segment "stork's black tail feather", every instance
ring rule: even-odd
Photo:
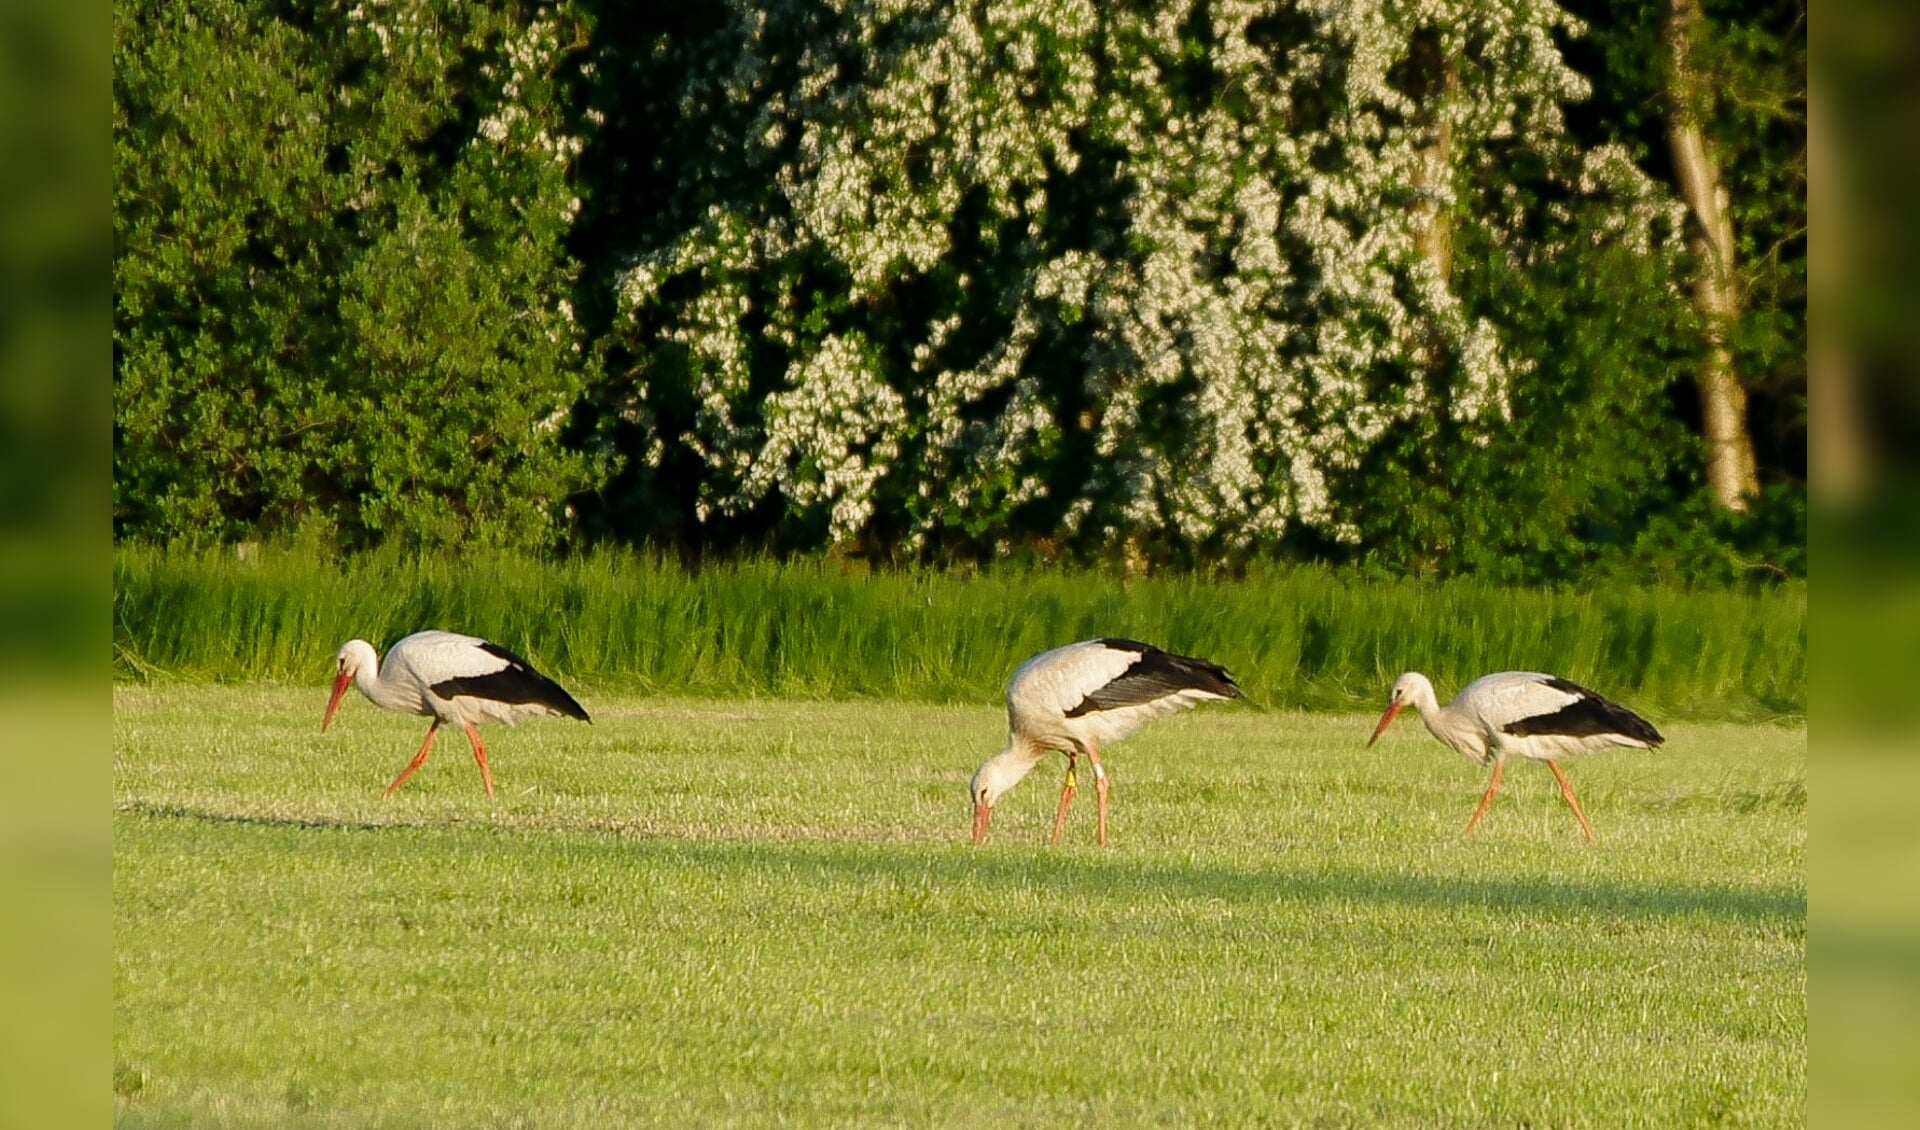
[[[563,688],[505,647],[487,642],[480,645],[481,649],[507,662],[507,667],[485,675],[449,679],[433,685],[433,693],[448,699],[463,695],[518,705],[540,705],[564,716],[591,722],[588,712]]]
[[[1665,739],[1652,724],[1632,711],[1566,679],[1554,678],[1545,681],[1548,686],[1579,697],[1554,713],[1519,720],[1505,727],[1506,732],[1520,737],[1535,734],[1557,734],[1580,736],[1614,734],[1644,743],[1649,747],[1659,747]]]
[[[1076,717],[1096,711],[1149,702],[1183,691],[1198,691],[1229,699],[1243,697],[1241,690],[1224,668],[1208,660],[1175,654],[1138,641],[1120,638],[1095,641],[1113,650],[1136,652],[1139,658],[1125,672],[1066,712],[1067,717]]]

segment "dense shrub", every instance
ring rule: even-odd
[[[543,544],[553,539],[566,497],[581,484],[581,462],[558,444],[559,426],[584,385],[581,343],[567,304],[575,269],[562,244],[578,206],[566,174],[579,143],[566,132],[551,70],[567,49],[567,5],[372,4],[293,9],[223,0],[138,0],[115,9],[114,518],[116,535],[238,540],[312,523],[334,527],[347,545],[383,541]]]

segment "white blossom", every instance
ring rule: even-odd
[[[1455,426],[1483,440],[1507,422],[1518,363],[1506,354],[1501,327],[1471,313],[1419,244],[1432,215],[1457,215],[1515,258],[1556,253],[1524,235],[1531,221],[1518,198],[1473,196],[1505,147],[1526,146],[1581,196],[1614,201],[1612,236],[1637,249],[1666,245],[1679,221],[1622,150],[1574,151],[1561,108],[1588,93],[1554,42],[1581,27],[1549,0],[1415,0],[1384,6],[1337,0],[1173,0],[1117,7],[1086,0],[833,0],[834,20],[787,54],[798,76],[777,90],[772,37],[806,26],[790,5],[728,4],[738,56],[713,61],[709,82],[722,103],[748,108],[745,136],[718,139],[762,161],[781,206],[759,215],[716,206],[618,280],[620,302],[689,359],[700,410],[692,430],[653,441],[683,444],[714,471],[700,514],[735,514],[775,493],[795,508],[826,507],[836,540],[863,529],[890,474],[914,506],[908,537],[914,544],[985,512],[1046,498],[1053,469],[1042,454],[1078,427],[1099,457],[1064,510],[1063,527],[1120,540],[1146,530],[1239,547],[1274,540],[1299,523],[1339,539],[1359,536],[1336,487],[1394,427],[1437,428],[1436,384]],[[849,327],[953,266],[952,288],[971,295],[960,235],[1022,266],[991,298],[935,309],[893,357]],[[1086,247],[1061,192],[1078,174],[1119,187],[1101,239]],[[1445,96],[1408,87],[1410,57],[1421,34],[1434,37],[1454,74]],[[1084,379],[1082,419],[1063,421],[1040,364],[1059,365],[1066,342]],[[1206,98],[1181,85],[1195,16],[1206,18]],[[793,257],[831,265],[847,283],[830,313]],[[749,370],[769,342],[788,359],[770,395]],[[1269,28],[1305,17],[1312,33],[1275,45]],[[693,296],[660,304],[674,278],[698,278]],[[1446,162],[1430,142],[1442,122],[1454,140]],[[679,105],[695,114],[710,89],[688,87]],[[779,292],[770,308],[749,312],[748,293]]]

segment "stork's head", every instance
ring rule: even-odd
[[[1005,750],[984,762],[972,777],[969,789],[974,808],[973,844],[982,844],[987,836],[992,809],[998,798],[1024,778],[1032,770],[1037,759],[1020,740],[1014,738]]]
[[[378,657],[371,644],[359,639],[353,639],[343,645],[336,654],[336,678],[328,705],[323,720],[323,732],[328,728],[348,687],[360,674],[363,669],[371,674],[377,671]]]
[[[1398,677],[1391,688],[1388,705],[1368,742],[1369,747],[1380,738],[1400,712],[1409,705],[1414,705],[1419,709],[1422,699],[1429,701],[1433,700],[1433,692],[1430,682],[1424,675],[1417,672],[1406,672]]]

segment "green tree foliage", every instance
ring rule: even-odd
[[[1711,59],[1723,96],[1717,106],[1716,128],[1725,146],[1736,231],[1742,240],[1742,286],[1747,309],[1731,343],[1749,391],[1757,402],[1750,416],[1764,483],[1805,487],[1807,423],[1807,10],[1804,0],[1706,8],[1716,34]]]
[[[1710,0],[1716,137],[1726,148],[1747,302],[1732,344],[1750,387],[1765,490],[1749,518],[1714,515],[1701,504],[1696,379],[1702,338],[1662,137],[1660,2],[1426,0],[1385,6],[1308,1],[793,0],[650,6],[567,0],[483,8],[438,0],[362,0],[317,7],[137,0],[118,9],[115,36],[115,531],[123,538],[241,539],[308,525],[347,544],[631,542],[731,551],[751,545],[935,562],[1025,555],[1234,567],[1265,557],[1368,562],[1388,572],[1554,581],[1605,571],[1710,580],[1804,571],[1804,7]]]
[[[310,524],[335,527],[345,545],[382,541],[547,544],[583,466],[558,443],[561,424],[584,383],[581,342],[568,301],[575,270],[562,245],[578,205],[567,178],[579,142],[567,133],[553,70],[572,48],[575,29],[566,4],[471,5],[442,0],[394,0],[293,8],[218,0],[145,0],[117,6],[114,37],[115,255],[115,535],[230,540]]]
[[[1616,144],[1581,141],[1563,117],[1590,89],[1556,47],[1582,28],[1552,3],[1366,6],[1167,2],[1123,7],[1008,1],[947,5],[888,3],[721,5],[696,22],[636,19],[617,57],[650,62],[617,151],[646,153],[677,204],[619,227],[629,258],[609,321],[625,360],[599,392],[618,526],[648,520],[617,488],[691,475],[701,484],[684,526],[730,522],[802,544],[990,553],[1025,539],[1058,539],[1089,557],[1143,549],[1154,559],[1199,562],[1273,551],[1372,555],[1399,568],[1568,570],[1583,557],[1572,543],[1632,513],[1681,456],[1665,400],[1674,379],[1678,211]]]
[[[1807,7],[1803,0],[1703,0],[1705,32],[1693,46],[1692,61],[1713,98],[1696,108],[1721,173],[1736,238],[1742,315],[1728,337],[1735,367],[1750,393],[1749,417],[1763,486],[1803,492],[1806,468]],[[1594,96],[1572,123],[1583,137],[1623,144],[1641,166],[1663,181],[1673,176],[1664,133],[1669,106],[1670,52],[1662,38],[1671,0],[1633,0],[1629,4],[1568,0],[1570,8],[1592,22],[1588,35],[1570,45],[1569,60],[1594,80]]]
[[[1465,279],[1479,305],[1500,309],[1511,346],[1537,363],[1511,390],[1507,425],[1488,436],[1400,428],[1378,446],[1346,485],[1360,528],[1361,556],[1394,572],[1523,581],[1567,579],[1618,561],[1644,525],[1646,511],[1698,483],[1695,444],[1672,410],[1671,387],[1684,377],[1690,352],[1678,326],[1686,308],[1670,300],[1675,260],[1613,243],[1590,227],[1573,222],[1561,246],[1589,241],[1582,253],[1511,263],[1463,249],[1481,267]]]

